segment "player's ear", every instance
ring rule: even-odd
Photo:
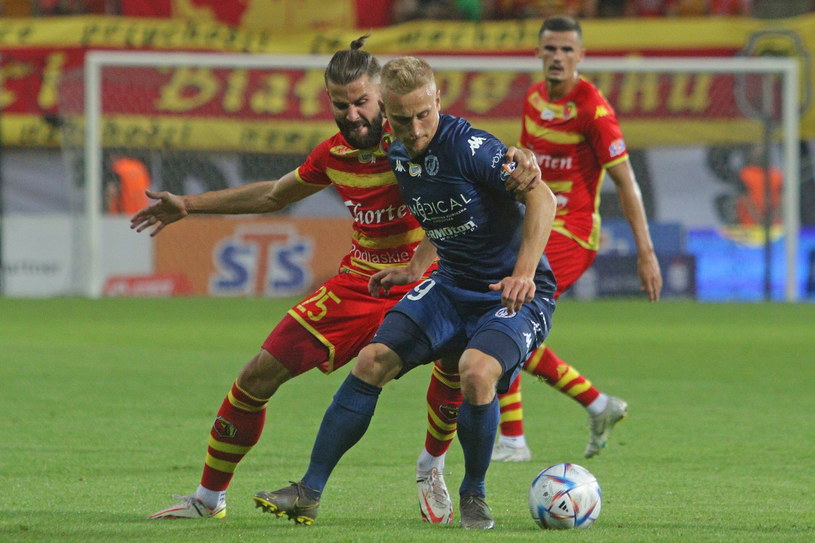
[[[380,98],[378,100],[379,107],[381,112],[382,112],[383,116],[387,117],[387,114],[384,102],[383,101],[380,96]]]

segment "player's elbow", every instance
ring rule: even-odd
[[[272,182],[269,188],[263,195],[261,199],[260,212],[267,213],[271,213],[280,211],[286,208],[290,202],[286,199],[281,197],[280,191],[276,191],[276,183]]]
[[[287,207],[288,203],[273,197],[268,198],[264,199],[260,213],[272,213],[280,211]]]

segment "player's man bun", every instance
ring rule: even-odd
[[[332,57],[325,71],[325,81],[340,85],[347,85],[365,75],[373,80],[379,78],[381,67],[378,61],[371,53],[361,50],[367,40],[370,36],[370,32],[352,41],[349,48],[336,52]]]
[[[371,33],[368,33],[352,41],[350,45],[350,49],[355,50],[361,49],[364,45],[366,40],[371,36]]]

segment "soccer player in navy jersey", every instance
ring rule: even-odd
[[[637,252],[637,272],[643,290],[651,302],[659,301],[663,280],[651,237],[640,188],[629,159],[624,137],[614,110],[598,89],[580,75],[579,66],[586,54],[580,22],[570,16],[555,16],[545,20],[539,30],[536,54],[542,60],[543,79],[529,86],[524,99],[520,145],[534,152],[540,165],[544,180],[557,197],[558,207],[552,232],[545,251],[557,279],[556,298],[569,289],[593,263],[599,249],[601,236],[600,195],[605,174],[614,184],[624,216],[629,224]],[[587,459],[596,456],[603,450],[615,425],[626,417],[629,406],[625,400],[605,393],[546,345],[541,345],[526,359],[524,370],[575,400],[588,411],[589,438],[583,454]],[[428,394],[428,428],[425,445],[417,463],[417,473],[436,473],[443,470],[445,454],[456,432],[455,409],[460,401],[459,385],[455,375],[446,373],[436,365],[433,369]],[[501,419],[498,439],[493,450],[492,461],[525,462],[532,458],[524,433],[520,374],[506,393],[499,396]],[[426,498],[443,494],[443,480],[417,478],[420,504],[441,505],[430,516],[443,519],[450,503]]]
[[[459,411],[458,432],[465,458],[465,474],[459,489],[461,526],[467,529],[491,529],[495,524],[486,501],[485,480],[498,423],[497,391],[505,391],[528,355],[550,332],[556,286],[554,276],[543,251],[552,228],[556,205],[553,193],[542,182],[525,192],[523,205],[505,185],[515,149],[508,149],[492,135],[472,127],[466,120],[439,113],[440,97],[430,65],[414,56],[390,60],[383,69],[381,85],[383,108],[396,138],[388,157],[406,204],[427,234],[408,265],[376,272],[368,283],[372,294],[383,294],[417,279],[438,256],[438,269],[414,288],[389,312],[371,342],[360,353],[355,367],[337,392],[322,421],[306,473],[300,481],[277,491],[257,493],[255,501],[268,510],[309,524],[316,517],[322,492],[337,461],[365,434],[383,385],[419,365],[441,359],[445,366],[460,373],[463,402]],[[538,165],[532,164],[533,174],[539,178]]]

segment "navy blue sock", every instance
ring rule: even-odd
[[[480,405],[472,405],[465,401],[461,405],[458,417],[458,437],[464,452],[465,466],[465,474],[458,492],[462,495],[467,494],[486,495],[485,486],[486,473],[489,466],[494,442],[500,417],[499,404],[496,396],[491,403]]]
[[[321,493],[332,471],[343,455],[364,435],[372,418],[381,388],[367,383],[354,376],[350,373],[335,395],[323,418],[311,455],[311,460],[303,481],[308,487]]]

